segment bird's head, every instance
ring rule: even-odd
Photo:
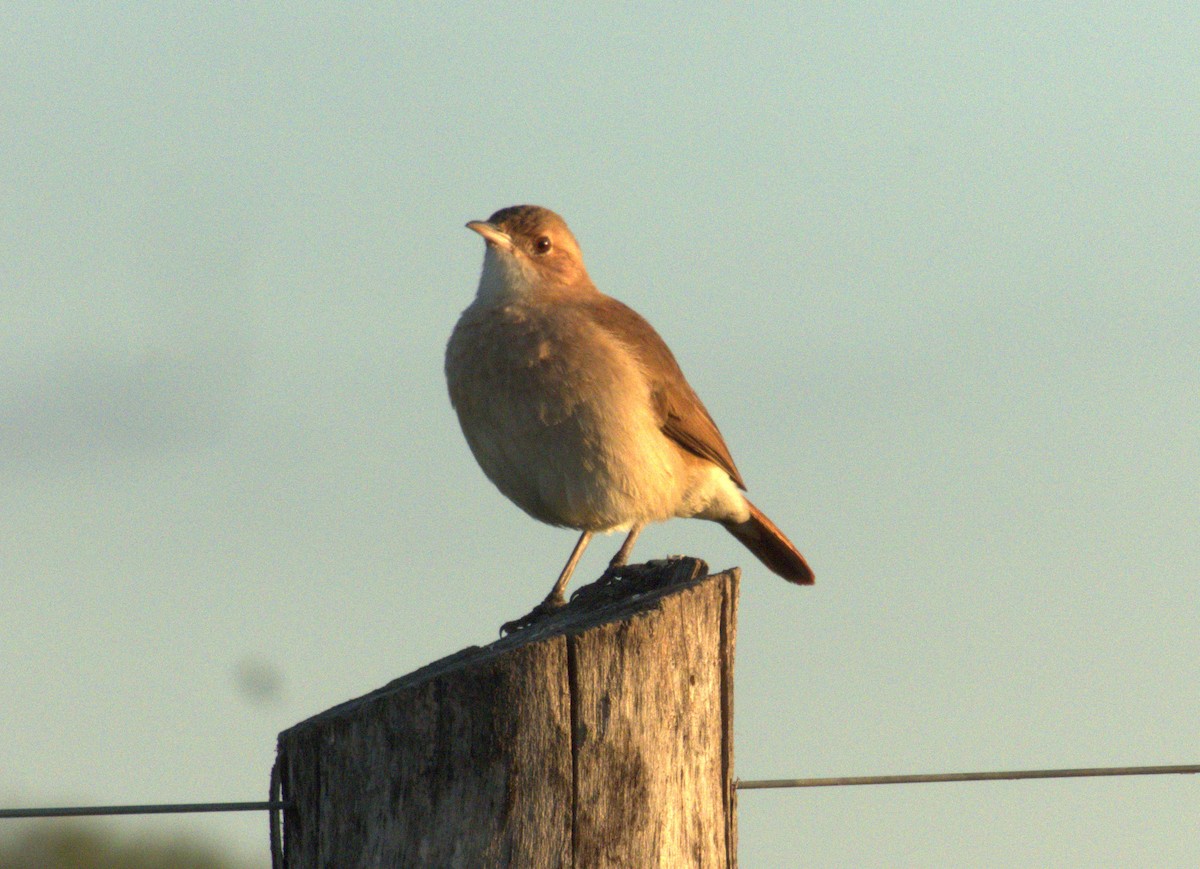
[[[538,206],[518,205],[498,210],[486,221],[471,221],[465,225],[482,236],[487,244],[478,295],[482,297],[507,297],[528,298],[592,288],[578,243],[562,218],[554,212]]]

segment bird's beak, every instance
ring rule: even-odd
[[[484,221],[472,221],[467,223],[466,227],[478,233],[482,236],[489,247],[498,247],[509,250],[513,249],[513,243],[511,237],[491,223]]]

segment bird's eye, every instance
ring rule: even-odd
[[[535,241],[534,248],[535,252],[539,255],[546,255],[552,248],[552,242],[548,236],[542,235]]]

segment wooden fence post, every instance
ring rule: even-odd
[[[736,818],[732,756],[733,666],[739,574],[736,568],[710,577],[701,560],[681,558],[630,567],[619,581],[585,586],[567,608],[541,623],[482,648],[471,647],[281,732],[274,776],[292,807],[285,813],[281,859],[288,869],[372,867],[709,867],[731,869],[736,866]]]

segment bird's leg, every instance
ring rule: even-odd
[[[620,548],[610,561],[608,566],[602,575],[593,586],[583,588],[576,592],[575,596],[581,596],[588,593],[588,589],[605,590],[601,593],[611,597],[612,590],[622,588],[622,582],[625,577],[624,571],[636,541],[644,526],[644,522],[632,526]]]
[[[610,562],[609,567],[611,569],[621,567],[626,565],[634,545],[644,526],[643,524],[635,524],[631,528],[626,538],[621,546]]]
[[[589,530],[585,530],[581,534],[569,558],[552,589],[540,606],[551,610],[561,608],[565,603],[564,592],[578,562],[591,539],[593,533]]]
[[[503,624],[500,629],[502,636],[527,627],[544,617],[562,608],[565,604],[564,591],[579,560],[591,539],[593,533],[589,530],[585,530],[581,534],[568,560],[549,594],[528,614],[520,618]]]

